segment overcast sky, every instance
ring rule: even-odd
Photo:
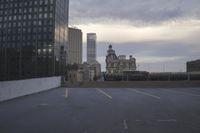
[[[166,72],[185,71],[186,67],[185,65],[186,61],[200,58],[200,0],[70,0],[70,18],[69,22],[71,26],[75,26],[82,29],[84,37],[84,59],[86,59],[86,32],[96,32],[98,40],[97,45],[98,60],[102,65],[103,70],[105,70],[105,56],[109,44],[112,44],[118,55],[120,54],[133,55],[136,59],[139,66],[139,70]]]

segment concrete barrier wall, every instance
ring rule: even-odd
[[[43,78],[33,79],[24,80],[14,81],[10,81],[0,82],[0,101],[10,100],[11,99],[19,97],[36,93],[43,91],[44,91],[61,86],[61,77],[51,77],[47,78]]]

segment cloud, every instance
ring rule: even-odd
[[[200,7],[199,9],[200,1],[198,0],[158,0],[145,0],[147,1],[139,0],[108,0],[71,0],[70,3],[70,24],[82,29],[84,37],[83,38],[86,43],[86,33],[91,32],[96,32],[98,37],[98,42],[113,42],[117,43],[138,42],[144,42],[157,41],[163,42],[163,41],[184,43],[186,42],[191,45],[199,43],[200,25]]]
[[[176,72],[177,71],[185,71],[185,62],[183,61],[179,61],[183,59],[184,58],[180,56],[174,57],[166,57],[150,56],[142,56],[138,57],[138,56],[136,57],[137,61],[137,65],[138,69],[144,71],[157,72],[161,72],[165,69],[164,71],[172,72],[172,71]],[[105,69],[106,65],[105,61],[106,57],[104,56],[99,56],[97,59],[98,61],[101,65],[103,71],[107,70]],[[177,68],[173,67],[176,66]],[[163,68],[164,66],[165,68]],[[171,64],[172,63],[174,64]]]
[[[86,25],[77,25],[78,27],[82,29],[84,33],[86,33],[90,31],[95,32],[96,32],[98,36],[98,41],[109,41],[117,43],[122,42],[141,42],[148,41],[146,42],[153,41],[169,41],[184,42],[197,43],[199,42],[199,38],[200,37],[196,36],[200,34],[200,20],[182,20],[178,21],[171,21],[167,22],[157,25],[153,26],[149,26],[137,27],[127,23],[128,24],[120,24],[110,23],[104,24],[98,23]],[[86,39],[83,40],[86,41]]]
[[[86,59],[86,33],[91,32],[97,32],[98,47],[97,52],[98,56],[98,60],[102,65],[103,70],[105,71],[105,58],[108,45],[112,44],[118,55],[123,54],[132,55],[136,58],[141,70],[154,71],[184,71],[186,66],[186,61],[196,59],[200,57],[199,51],[200,51],[199,39],[200,31],[200,7],[199,9],[200,1],[198,0],[70,0],[70,24],[79,28],[82,29],[84,37],[84,59]]]
[[[174,61],[182,59],[182,57],[180,56],[166,57],[152,56],[138,56],[137,59],[138,61],[136,62],[140,64],[147,63],[145,64],[149,63],[147,64],[154,63],[160,63]]]
[[[108,19],[113,20],[126,20],[132,22],[136,22],[140,24],[153,24],[170,20],[174,20],[182,18],[199,18],[200,14],[200,7],[199,9],[200,1],[198,0],[122,0],[73,0],[71,1],[70,2],[70,23],[75,24],[82,24],[95,23],[101,21],[102,23],[105,19],[107,21]]]
[[[143,70],[153,72],[159,71],[162,72],[164,68],[165,70],[170,72],[170,71],[174,72],[179,71],[185,71],[186,67],[186,62],[190,60],[198,59],[200,56],[200,52],[199,54],[200,49],[200,45],[197,46],[199,47],[192,47],[190,44],[186,43],[180,43],[160,42],[144,42],[134,43],[136,42],[128,43],[116,43],[98,42],[97,49],[97,54],[98,60],[101,64],[102,66],[102,70],[105,71],[105,57],[107,53],[109,43],[113,45],[113,49],[115,50],[117,55],[122,55],[124,54],[128,56],[128,55],[132,55],[136,58],[138,66],[139,64],[140,66],[140,70]],[[86,46],[84,43],[84,56],[84,60],[86,60]]]

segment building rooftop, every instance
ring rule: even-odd
[[[200,59],[196,59],[198,60],[188,61],[188,63],[199,62],[200,64]]]

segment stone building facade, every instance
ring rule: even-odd
[[[67,63],[70,64],[82,64],[82,50],[83,52],[82,48],[83,50],[82,45],[82,32],[81,30],[76,28],[71,28],[71,27],[69,28],[68,37],[69,44],[68,51],[68,58]]]
[[[131,56],[130,57],[129,59],[126,59],[126,56],[124,55],[117,56],[115,52],[116,51],[112,49],[112,45],[110,45],[108,51],[107,50],[106,63],[106,73],[109,74],[121,74],[125,71],[136,71],[136,59]]]

